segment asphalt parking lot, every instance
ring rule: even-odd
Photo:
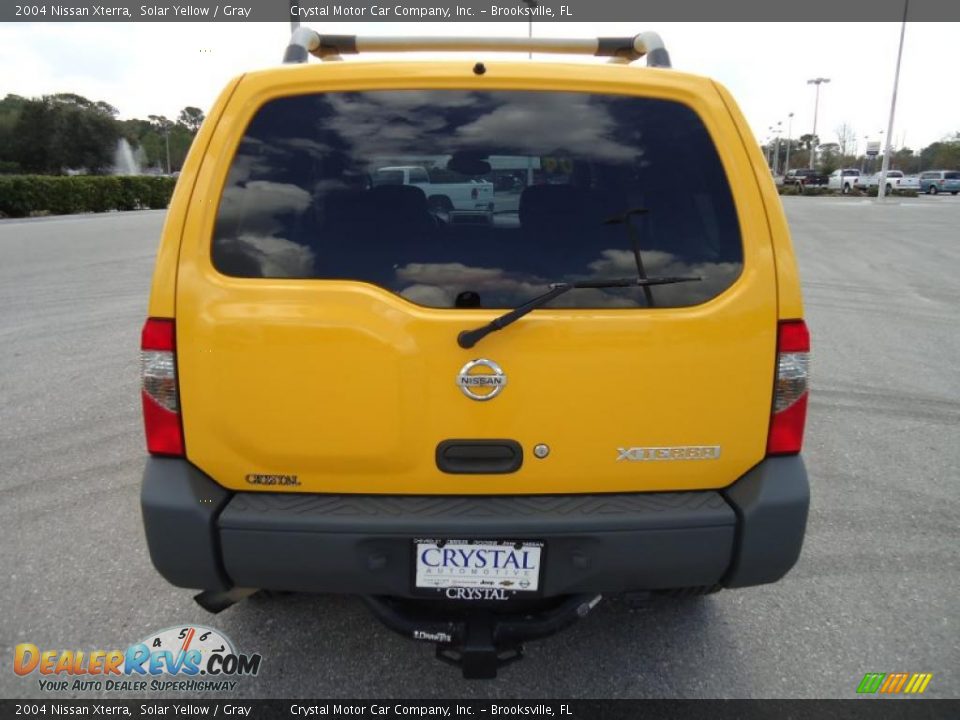
[[[960,697],[960,372],[960,196],[877,201],[848,198],[784,198],[797,247],[814,347],[813,388],[805,454],[814,489],[805,551],[793,572],[777,585],[723,593],[695,601],[633,608],[621,601],[605,602],[575,628],[527,647],[527,660],[504,670],[496,681],[467,682],[432,658],[433,647],[400,639],[377,623],[357,598],[296,596],[254,598],[212,618],[192,602],[190,592],[168,586],[151,567],[142,534],[137,493],[144,456],[139,411],[138,346],[162,212],[151,212],[0,222],[0,697],[41,696],[36,678],[19,678],[11,670],[14,644],[27,641],[44,648],[123,649],[153,631],[182,623],[209,624],[225,632],[241,650],[264,655],[261,675],[240,684],[231,697],[459,697],[463,698],[672,697],[851,697],[864,672],[932,672],[928,697]]]

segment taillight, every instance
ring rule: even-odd
[[[147,449],[152,454],[175,455],[180,456],[184,455],[184,448],[176,372],[175,329],[174,321],[169,319],[148,318],[143,328],[141,342],[141,354],[142,402]]]
[[[803,320],[781,321],[778,326],[777,363],[771,419],[767,448],[767,455],[795,454],[801,451],[807,409],[810,341],[808,330]]]

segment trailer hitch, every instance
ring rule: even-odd
[[[390,629],[405,637],[436,644],[436,657],[442,661],[460,668],[465,679],[493,679],[500,668],[523,658],[524,641],[543,638],[562,630],[586,615],[600,602],[602,595],[581,594],[549,601],[535,611],[522,611],[507,613],[488,607],[472,608],[452,605],[437,611],[437,603],[383,596],[362,596],[375,616]]]

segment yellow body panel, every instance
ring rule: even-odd
[[[175,308],[176,280],[182,229],[193,191],[198,172],[214,129],[227,102],[242,78],[238,76],[228,83],[207,115],[205,122],[192,142],[174,191],[165,219],[155,265],[147,316],[154,317],[174,317]]]
[[[784,224],[767,213],[777,213],[757,167],[757,150],[742,117],[710,80],[667,70],[614,66],[490,62],[482,77],[471,72],[473,61],[414,63],[332,63],[285,67],[243,76],[213,127],[201,163],[186,167],[179,186],[192,188],[189,198],[178,191],[170,214],[186,212],[179,245],[176,308],[180,389],[188,459],[224,486],[240,490],[415,494],[513,494],[685,490],[726,487],[763,458],[769,420],[776,338],[778,265],[774,261],[773,228],[778,252],[791,252]],[[419,306],[375,285],[346,281],[245,279],[222,276],[212,267],[210,247],[218,200],[234,150],[255,110],[270,99],[298,93],[402,88],[513,89],[602,92],[662,98],[683,102],[697,112],[714,141],[732,187],[744,245],[744,272],[728,290],[701,306],[674,309],[538,310],[468,351],[456,346],[456,334],[500,315],[496,310],[435,309]],[[516,473],[500,475],[448,475],[437,470],[433,451],[441,440],[454,439],[516,439],[524,449],[524,465]],[[498,362],[510,380],[500,395],[490,402],[467,399],[454,382],[460,367],[478,356]],[[618,462],[618,447],[721,446],[719,458],[678,461]],[[296,475],[297,487],[259,487],[245,482],[248,474]],[[552,450],[546,459],[535,459],[531,449],[542,442]],[[792,314],[800,311],[798,291],[788,286]],[[796,273],[789,258],[780,274]],[[175,253],[164,250],[164,264]],[[164,244],[179,240],[167,233]]]
[[[744,117],[727,89],[718,83],[714,83],[738,126],[743,129],[742,140],[747,148],[766,208],[777,270],[778,306],[778,319],[785,320],[803,318],[802,294],[797,264],[791,238],[779,194],[769,168],[766,163],[759,146],[754,140]]]

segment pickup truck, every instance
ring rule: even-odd
[[[850,168],[834,170],[828,178],[827,188],[835,190],[839,190],[844,194],[850,193],[856,186],[856,182],[861,177],[860,169]]]
[[[783,178],[782,185],[788,185],[803,184],[804,186],[825,185],[828,177],[818,174],[815,170],[806,168],[798,168],[789,170]]]
[[[468,180],[457,182],[433,182],[427,169],[421,166],[390,166],[377,169],[373,176],[373,186],[386,185],[408,185],[420,188],[426,194],[429,209],[433,212],[447,213],[451,221],[463,222],[472,220],[490,222],[494,208],[494,186],[491,182],[480,180]]]
[[[888,193],[900,190],[919,190],[919,179],[915,176],[905,176],[903,172],[898,170],[888,170],[886,180],[886,192]],[[861,175],[854,180],[854,187],[859,190],[864,191],[870,190],[879,187],[880,173],[876,173],[868,176]]]

